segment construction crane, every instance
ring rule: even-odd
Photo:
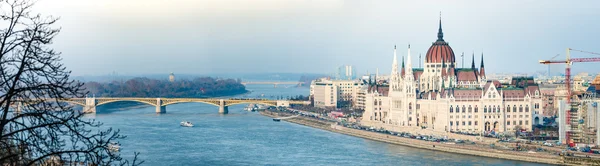
[[[547,76],[550,77],[551,73],[551,67],[549,64],[548,67]],[[560,54],[558,54],[554,56],[549,60],[553,60],[557,57],[561,55]]]
[[[572,95],[571,84],[571,65],[573,65],[573,63],[586,62],[600,62],[600,57],[588,58],[571,58],[570,55],[570,51],[576,51],[589,54],[600,55],[600,53],[598,53],[567,48],[566,51],[566,59],[564,60],[540,60],[539,63],[548,65],[551,64],[565,64],[565,84],[567,92],[567,97],[566,95],[567,103],[568,108],[569,106],[569,111],[566,111],[566,122],[569,122],[569,125],[572,126],[571,117],[571,99]],[[570,140],[570,131],[566,131],[566,140],[568,144]]]

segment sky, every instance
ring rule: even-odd
[[[546,71],[548,67],[538,64],[538,60],[548,59],[560,53],[557,59],[565,59],[566,47],[599,53],[600,25],[600,0],[563,1],[506,0],[502,1],[458,0],[421,1],[303,0],[39,0],[33,12],[60,17],[60,21],[55,25],[62,29],[51,46],[62,53],[63,62],[74,75],[104,75],[114,72],[125,75],[168,73],[201,74],[226,73],[333,73],[340,65],[354,65],[358,73],[374,73],[377,68],[382,75],[391,72],[394,45],[398,46],[398,59],[407,55],[407,45],[411,45],[413,67],[419,67],[419,53],[424,59],[426,51],[436,39],[440,15],[445,39],[455,51],[458,67],[463,66],[460,55],[464,52],[466,66],[470,66],[472,53],[478,66],[483,52],[487,73],[504,73]],[[574,64],[573,72],[600,72],[600,63]],[[595,55],[573,52],[571,57],[591,57]],[[552,67],[553,71],[562,71],[563,67]]]

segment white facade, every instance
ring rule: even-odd
[[[385,124],[400,127],[428,129],[436,131],[457,131],[477,133],[488,132],[502,132],[513,131],[516,125],[528,131],[532,131],[533,119],[541,110],[542,97],[537,86],[527,86],[527,80],[521,82],[516,81],[517,86],[520,83],[525,85],[520,87],[505,87],[496,82],[488,81],[483,76],[472,82],[461,82],[458,74],[445,74],[464,71],[471,72],[476,69],[455,69],[444,65],[426,64],[424,69],[412,69],[411,54],[409,46],[406,66],[402,75],[399,71],[395,48],[391,74],[389,82],[390,88],[387,96],[382,96],[377,92],[372,91],[366,94],[365,110],[362,121],[366,124]],[[419,77],[415,71],[423,71]]]
[[[356,108],[359,104],[357,103],[360,90],[364,86],[363,83],[357,80],[338,80],[318,79],[311,84],[311,93],[314,97],[314,102],[316,107],[337,107],[338,100],[343,100],[350,101]]]

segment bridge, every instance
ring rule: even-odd
[[[277,85],[285,85],[283,84],[292,85],[296,85],[300,86],[304,84],[304,82],[278,82],[262,81],[259,81],[255,82],[243,82],[240,84],[247,85],[253,84],[257,85],[261,84],[259,85],[273,84],[276,89]]]
[[[198,103],[204,103],[220,107],[219,108],[219,113],[224,114],[228,114],[228,106],[240,104],[263,104],[271,106],[282,107],[289,107],[290,104],[299,104],[306,105],[310,104],[310,101],[300,101],[278,100],[256,99],[227,99],[205,98],[125,98],[119,97],[101,98],[90,97],[86,98],[71,98],[59,99],[58,101],[82,106],[85,113],[96,113],[96,107],[102,105],[115,102],[128,101],[132,102],[136,102],[146,104],[156,107],[156,113],[166,113],[166,106],[174,104],[195,102]],[[20,111],[23,104],[32,103],[37,103],[34,101],[30,101],[26,102],[18,102],[17,111]],[[57,101],[57,99],[45,99],[48,101]]]

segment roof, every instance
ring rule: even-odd
[[[482,94],[482,93],[481,89],[478,89],[473,88],[469,89],[455,89],[453,90],[453,94],[454,98],[459,99],[477,99],[481,98]]]
[[[389,86],[384,86],[380,85],[376,86],[372,85],[368,87],[368,92],[374,92],[376,91],[383,96],[387,96],[389,91]]]
[[[476,74],[475,70],[468,68],[461,68],[456,70],[457,81],[468,81],[472,82],[473,81],[477,81],[478,79],[477,72]]]
[[[453,51],[451,47],[446,42],[442,41],[436,41],[438,42],[434,42],[427,52],[426,55],[426,63],[441,63],[443,59],[446,63],[451,63],[455,62],[455,56]]]
[[[417,71],[419,70],[413,72],[414,78],[415,80],[419,80],[420,76],[423,74],[423,70]]]

